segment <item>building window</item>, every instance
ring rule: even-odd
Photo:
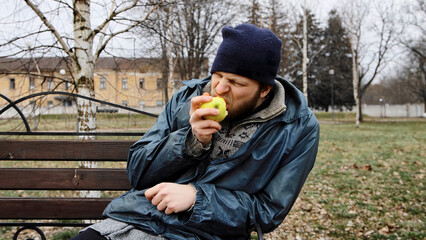
[[[162,80],[163,79],[159,78],[157,80],[157,89],[162,89]]]
[[[140,89],[144,89],[144,80],[145,82],[144,78],[140,78],[139,81],[139,87]]]
[[[35,88],[35,81],[34,76],[30,75],[29,82],[29,88],[30,90],[34,90]]]
[[[145,105],[145,101],[141,100],[140,102],[140,106],[142,109]]]
[[[127,78],[123,78],[122,81],[122,89],[128,89],[128,79]]]
[[[67,107],[68,106],[72,106],[72,100],[64,100],[63,102],[63,106]]]
[[[51,78],[49,78],[47,82],[47,89],[51,90],[52,88],[53,90],[53,79]]]
[[[10,78],[10,89],[15,89],[15,79],[14,78]]]
[[[163,101],[162,100],[158,100],[157,102],[157,106],[163,106]]]
[[[127,107],[128,105],[128,104],[127,100],[123,100],[122,103],[122,105]]]
[[[106,89],[106,78],[102,77],[100,79],[100,89]]]
[[[69,90],[71,87],[71,83],[67,81],[65,83],[65,90]]]
[[[48,107],[51,108],[53,107],[53,101],[48,101]]]

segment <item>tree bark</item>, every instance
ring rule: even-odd
[[[94,86],[94,66],[95,64],[93,56],[93,42],[90,18],[90,1],[80,0],[74,0],[74,32],[75,56],[72,60],[75,74],[75,79],[78,93],[84,96],[93,98],[95,97]],[[88,133],[79,137],[81,141],[88,141],[95,140],[95,136],[89,134],[96,131],[96,107],[94,102],[87,99],[77,98],[77,115],[78,123],[77,127],[78,131]],[[97,168],[98,163],[95,161],[80,161],[80,167],[87,168]],[[100,197],[100,191],[81,191],[80,195],[83,197]]]
[[[304,1],[303,12],[303,60],[302,65],[303,77],[302,75],[303,81],[303,92],[307,102],[308,104],[308,89],[307,70],[307,43],[308,45],[307,38],[307,17],[306,4],[306,0]]]
[[[351,21],[351,42],[350,46],[351,44],[352,61],[353,89],[353,93],[355,102],[356,118],[356,127],[358,128],[360,124],[360,111],[361,105],[360,107],[359,88],[359,79],[358,62],[357,53],[355,45],[355,35],[354,30],[355,32],[353,21],[353,10],[352,8]]]

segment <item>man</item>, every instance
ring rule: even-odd
[[[281,42],[271,31],[248,24],[241,24],[234,28],[226,26],[222,29],[223,41],[219,48],[211,69],[212,76],[202,80],[190,81],[172,97],[154,125],[144,136],[131,147],[128,158],[127,173],[133,189],[112,201],[103,213],[107,219],[82,232],[76,239],[89,239],[83,235],[111,239],[248,239],[257,225],[263,232],[271,232],[283,221],[297,197],[315,161],[319,138],[319,125],[312,111],[308,108],[302,93],[281,77],[276,76],[281,58]],[[208,115],[218,115],[218,109],[199,108],[201,103],[209,102],[214,95],[225,99],[229,116],[221,123],[203,119]]]

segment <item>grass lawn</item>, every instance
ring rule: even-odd
[[[366,118],[359,128],[355,128],[353,114],[336,114],[332,122],[330,114],[317,114],[321,124],[321,134],[319,151],[316,163],[295,205],[283,223],[273,232],[265,235],[265,239],[417,239],[421,240],[426,239],[425,191],[426,137],[426,119],[382,119]],[[105,115],[98,119],[100,130],[107,130],[125,128],[131,131],[143,131],[153,124],[153,120],[148,120],[144,117],[112,116]],[[49,123],[39,123],[39,129],[42,129],[43,124],[51,130],[63,129],[60,120],[50,116]],[[67,239],[67,230],[59,233],[55,230],[51,230],[50,239]],[[10,239],[10,229],[2,228],[0,232],[0,239]],[[18,123],[8,122],[9,126],[23,127]],[[0,121],[0,131],[7,131],[4,124]],[[76,128],[71,125],[66,130],[72,130]]]
[[[321,127],[320,146],[316,164],[307,181],[295,205],[285,220],[278,229],[268,235],[265,239],[426,239],[426,227],[425,202],[426,198],[425,183],[426,143],[426,121],[420,119],[397,122],[370,119],[361,124],[360,128],[355,128],[353,121],[349,123],[333,123],[325,116],[320,115]]]

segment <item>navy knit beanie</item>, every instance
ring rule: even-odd
[[[222,32],[223,40],[218,50],[210,72],[213,73],[217,71],[221,71],[241,75],[256,80],[261,83],[272,85],[276,84],[274,80],[277,74],[281,58],[281,50],[282,42],[270,30],[261,28],[251,24],[240,24],[234,28],[227,26],[223,27]]]

